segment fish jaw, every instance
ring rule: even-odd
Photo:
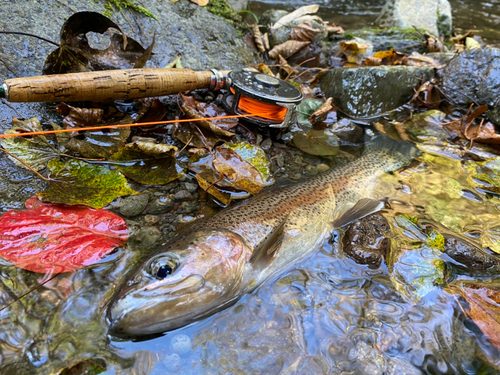
[[[138,336],[156,334],[182,327],[218,311],[240,295],[241,279],[246,271],[249,249],[244,239],[237,234],[224,230],[207,230],[199,232],[194,232],[164,246],[164,250],[144,262],[138,269],[122,286],[111,302],[107,314],[110,327],[110,333],[116,336]],[[167,277],[160,279],[151,271],[155,263],[164,258],[173,259],[178,263],[178,268]]]

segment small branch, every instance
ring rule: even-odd
[[[35,170],[30,166],[26,163],[11,153],[7,151],[3,148],[0,148],[0,150],[16,160],[22,164],[28,169],[34,173],[41,179],[44,181],[49,182],[50,180],[46,178]]]
[[[34,37],[36,38],[52,44],[58,47],[60,47],[60,45],[59,44],[52,41],[36,35],[22,32],[10,31],[0,31],[1,34],[13,34],[27,36]]]
[[[177,157],[191,142],[194,137],[194,133],[190,138],[189,140],[179,152],[174,155],[174,157]]]

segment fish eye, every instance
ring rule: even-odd
[[[154,276],[159,279],[163,279],[173,274],[173,273],[177,268],[177,261],[170,257],[162,257],[158,258],[151,262],[150,267],[150,273]]]

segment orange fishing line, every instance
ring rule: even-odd
[[[41,135],[62,133],[83,131],[92,130],[96,130],[117,128],[128,127],[141,126],[145,126],[163,124],[186,122],[195,122],[205,120],[217,120],[224,119],[239,118],[253,116],[261,116],[264,114],[257,110],[254,114],[237,115],[233,115],[217,117],[210,117],[195,119],[187,119],[173,120],[152,122],[148,122],[129,124],[120,124],[101,126],[89,127],[66,129],[32,132],[9,134],[0,134],[0,138],[5,138],[25,136]]]
[[[259,113],[259,116],[267,119],[274,120],[282,122],[285,118],[287,110],[287,108],[275,105],[264,103],[250,98],[240,94],[240,99],[237,107],[248,113],[255,114]],[[235,94],[234,88],[230,88],[231,92]]]

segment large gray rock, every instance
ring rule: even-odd
[[[465,51],[452,60],[443,71],[442,76],[442,84],[447,94],[457,103],[467,106],[474,102],[479,105],[488,105],[490,109],[488,113],[489,117],[495,124],[500,125],[500,49],[496,48],[485,48]]]
[[[151,0],[143,3],[159,20],[155,20],[140,13],[127,11],[115,11],[110,18],[122,28],[128,36],[138,41],[145,47],[149,46],[155,34],[156,40],[152,58],[146,67],[163,67],[181,53],[184,67],[196,70],[221,69],[236,69],[258,61],[258,55],[248,48],[233,26],[225,20],[188,1],[173,2],[164,0]],[[0,2],[0,13],[4,15],[2,22],[2,30],[24,31],[59,43],[60,26],[76,11],[88,11],[105,12],[104,1],[75,0],[62,2],[52,1],[30,1],[13,0]],[[0,34],[0,79],[40,75],[46,58],[57,47],[46,42],[27,36]],[[0,180],[0,212],[15,207],[22,207],[24,201],[36,191],[44,190],[41,181],[30,172],[15,166],[1,153],[0,158],[0,173],[9,177]],[[59,122],[60,117],[54,110],[55,104],[25,103],[14,103],[7,105],[0,103],[0,133],[9,128],[13,116],[27,118],[36,117]]]
[[[395,66],[381,66],[377,67],[341,68],[328,71],[321,76],[321,85],[326,97],[334,97],[334,102],[340,109],[357,118],[364,118],[377,116],[394,109],[406,103],[411,97],[414,89],[419,83],[431,79],[434,74],[433,68],[427,67]]]
[[[452,26],[451,4],[446,0],[388,0],[374,24],[390,27],[412,28],[414,26],[420,29],[424,29],[436,36],[441,35],[447,37],[451,36]]]

